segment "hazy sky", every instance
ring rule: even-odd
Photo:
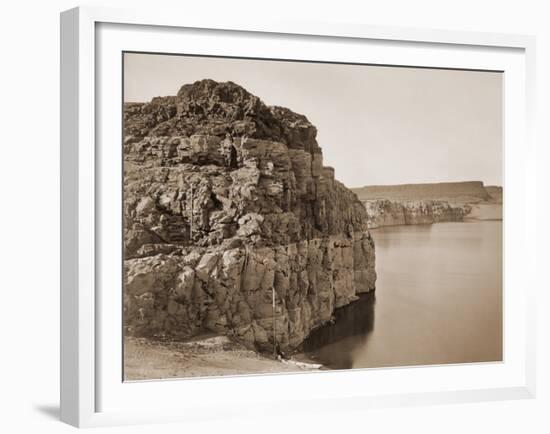
[[[259,97],[268,105],[280,105],[305,115],[318,128],[318,141],[323,150],[324,164],[335,167],[337,178],[350,187],[379,184],[480,180],[489,185],[502,185],[502,77],[500,73],[354,65],[328,64],[141,54],[125,54],[124,86],[125,100],[135,102],[148,101],[155,96],[175,95],[182,85],[207,78],[219,81],[233,81]]]

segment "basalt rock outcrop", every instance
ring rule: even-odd
[[[281,107],[268,107],[258,98],[236,84],[204,80],[182,87],[176,96],[154,98],[150,103],[126,103],[124,113],[124,317],[126,333],[130,335],[187,338],[207,331],[230,336],[256,349],[270,351],[276,346],[282,351],[291,350],[299,345],[312,330],[330,320],[335,309],[354,301],[359,293],[371,291],[375,287],[374,244],[368,232],[367,212],[355,194],[334,178],[334,169],[323,166],[322,152],[316,140],[316,128],[303,116]]]
[[[463,221],[465,216],[471,211],[471,206],[467,204],[451,204],[445,201],[415,200],[417,201],[400,201],[384,199],[372,199],[362,201],[367,211],[368,221],[368,227],[371,229],[384,226],[428,224],[443,222],[459,222]]]
[[[367,210],[369,229],[383,226],[425,224],[444,222],[461,222],[465,220],[502,220],[502,187],[496,186],[486,186],[480,181],[469,181],[467,182],[450,182],[423,184],[410,184],[367,186],[353,189]]]

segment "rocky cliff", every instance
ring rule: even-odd
[[[232,336],[251,347],[271,351],[276,346],[285,351],[297,347],[311,331],[331,319],[334,309],[354,301],[359,293],[371,291],[375,286],[374,243],[368,232],[367,213],[357,196],[334,178],[334,169],[323,166],[322,152],[316,140],[316,128],[303,116],[281,107],[268,107],[258,98],[236,84],[204,80],[182,87],[176,96],[154,98],[150,103],[126,103],[124,113],[124,309],[125,328],[127,335],[189,337],[206,331]]]
[[[471,209],[470,205],[464,204],[453,204],[443,201],[418,200],[414,201],[402,201],[383,199],[373,199],[362,201],[367,211],[369,228],[376,228],[382,226],[429,224],[441,222],[458,222],[463,221],[465,216],[469,213]]]
[[[466,219],[473,220],[502,220],[502,187],[494,186],[486,186],[480,181],[452,182],[425,184],[412,184],[369,186],[352,189],[357,195],[367,209],[369,229],[384,226],[418,224],[427,224],[441,222],[460,222]]]

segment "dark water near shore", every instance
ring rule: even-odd
[[[338,369],[494,361],[502,360],[502,221],[474,221],[476,222],[386,227],[371,231],[376,247],[377,290],[362,297],[360,300],[337,311],[335,323],[315,330],[304,344],[304,351],[307,356],[329,368]]]

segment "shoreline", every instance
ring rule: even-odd
[[[275,373],[295,373],[322,370],[324,367],[300,356],[286,360],[267,356],[249,349],[225,336],[206,335],[201,337],[196,337],[187,341],[165,341],[146,338],[124,337],[124,381],[134,381],[189,378],[212,377],[234,375],[249,375]]]
[[[502,204],[496,203],[487,203],[485,204],[469,204],[470,211],[462,216],[461,219],[453,220],[455,219],[443,219],[435,221],[419,221],[411,223],[404,222],[406,223],[399,222],[386,224],[387,223],[378,223],[369,228],[370,231],[385,227],[407,226],[424,225],[430,225],[440,223],[467,223],[489,221],[503,221],[503,213]]]
[[[302,372],[332,370],[336,369],[319,363],[316,359],[310,357],[302,347],[286,359],[252,350],[226,336],[211,333],[200,335],[183,341],[125,336],[124,341],[124,381],[140,381],[170,379],[203,378],[226,376],[251,375],[282,373],[298,373]],[[478,218],[474,217],[455,222],[435,222],[439,223],[471,223],[489,221],[502,221],[502,218]],[[333,324],[330,322],[312,330],[312,334],[318,333],[324,328]],[[368,229],[374,231],[391,226],[414,226],[410,224],[403,225],[389,225]],[[431,225],[435,223],[418,223],[417,225]],[[338,309],[344,311],[349,304]]]
[[[367,229],[371,232],[386,228],[390,228],[406,226],[430,226],[438,224],[461,223],[469,223],[492,222],[502,222],[504,218],[484,218],[470,217],[466,217],[461,221],[443,221],[426,223],[404,224],[383,225]]]

